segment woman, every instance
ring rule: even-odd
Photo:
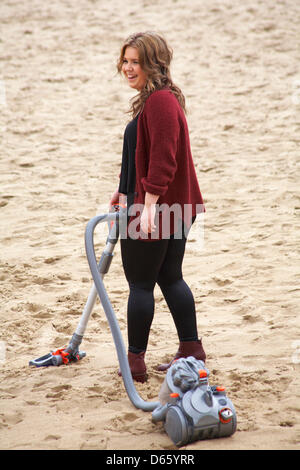
[[[124,270],[129,286],[129,294],[127,311],[128,331],[128,358],[133,378],[143,383],[147,378],[145,360],[149,334],[154,313],[154,286],[158,283],[172,315],[178,333],[179,345],[175,358],[193,356],[204,361],[206,357],[201,341],[198,337],[194,299],[191,290],[182,278],[182,265],[186,241],[186,232],[193,222],[197,212],[203,211],[203,202],[195,171],[191,153],[187,123],[185,117],[185,100],[181,91],[172,81],[170,73],[170,65],[172,53],[163,37],[153,32],[132,34],[123,44],[117,66],[119,73],[123,74],[131,88],[136,89],[139,93],[132,101],[131,112],[133,120],[125,128],[122,163],[119,186],[111,198],[110,205],[127,200],[128,220],[128,229],[127,236],[121,239],[121,251]],[[160,364],[157,370],[167,370],[172,361],[168,364]],[[177,209],[177,215],[167,210],[172,207]],[[163,226],[167,219],[167,230],[163,231]],[[136,217],[138,207],[140,217]]]

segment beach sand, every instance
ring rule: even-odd
[[[171,74],[186,96],[192,152],[206,207],[203,244],[201,218],[197,221],[189,237],[184,264],[184,278],[194,292],[199,332],[206,350],[211,384],[224,385],[237,410],[238,430],[232,437],[191,443],[183,449],[297,449],[300,441],[299,408],[300,333],[299,328],[299,215],[300,55],[299,51],[300,5],[296,1],[248,0],[208,0],[89,1],[54,0],[49,4],[42,1],[2,0],[0,8],[1,42],[0,108],[1,247],[0,268],[1,293],[0,374],[0,449],[135,449],[162,450],[175,448],[161,423],[152,423],[150,413],[134,408],[117,373],[118,361],[112,337],[100,301],[94,308],[81,347],[88,355],[80,362],[55,368],[34,368],[27,366],[30,360],[67,344],[76,328],[92,285],[92,279],[85,254],[84,235],[86,224],[96,213],[107,212],[109,198],[117,186],[129,100],[135,94],[115,72],[121,42],[132,32],[154,30],[163,33],[175,52]],[[160,291],[155,288],[156,310],[146,358],[149,376],[148,383],[135,385],[144,400],[156,401],[165,373],[155,372],[155,366],[163,360],[172,358],[178,344],[174,325]],[[128,291],[122,268],[119,245],[105,283],[126,344],[126,306]],[[97,256],[101,255],[106,235],[98,233]]]

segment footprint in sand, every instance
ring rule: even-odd
[[[44,439],[44,441],[50,441],[54,440],[55,441],[61,439],[61,436],[59,435],[51,435],[51,434],[47,436]]]
[[[69,384],[63,384],[51,388],[51,392],[50,392],[46,394],[46,398],[59,399],[65,399],[67,392],[73,387]]]
[[[215,283],[219,286],[223,286],[230,285],[233,281],[229,279],[225,278],[224,279],[216,277],[214,277],[212,278]]]
[[[259,316],[257,316],[249,314],[246,314],[242,316],[243,320],[249,323],[254,323],[262,320],[261,319]]]
[[[2,424],[3,427],[5,427],[13,426],[23,421],[23,416],[22,412],[18,411],[10,413],[4,413],[0,414],[0,429]]]

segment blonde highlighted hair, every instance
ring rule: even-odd
[[[143,109],[146,100],[154,91],[167,88],[175,95],[182,108],[186,113],[185,102],[185,97],[179,88],[173,83],[170,72],[170,64],[173,56],[173,52],[169,47],[165,39],[160,35],[154,32],[139,32],[128,37],[122,46],[119,59],[117,63],[117,70],[121,75],[125,52],[127,47],[135,47],[138,51],[140,65],[145,73],[147,78],[145,86],[131,101],[131,109],[127,112],[131,113],[133,118]]]

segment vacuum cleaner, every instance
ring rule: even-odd
[[[159,394],[159,402],[148,402],[142,399],[136,390],[132,377],[127,357],[127,353],[117,319],[103,282],[104,277],[108,272],[112,261],[114,249],[120,233],[127,225],[127,209],[115,204],[115,211],[96,216],[88,222],[85,232],[85,248],[90,269],[94,282],[77,327],[67,346],[58,349],[29,362],[29,366],[42,367],[55,366],[77,362],[85,357],[86,353],[79,350],[87,325],[98,295],[108,321],[115,345],[122,377],[127,394],[131,402],[135,407],[144,411],[152,411],[152,422],[164,422],[164,427],[169,437],[176,446],[180,447],[196,440],[230,436],[235,433],[237,423],[236,412],[223,387],[213,386],[208,385],[209,371],[203,362],[192,357],[177,359],[168,370]],[[94,234],[97,224],[107,222],[109,231],[105,248],[98,264],[96,257],[94,245]]]
[[[235,409],[231,401],[226,395],[225,388],[218,386],[210,386],[208,382],[209,372],[203,361],[197,360],[193,357],[177,359],[168,370],[159,394],[159,400],[161,405],[152,412],[152,419],[154,422],[163,421],[167,433],[175,445],[179,447],[194,441],[213,438],[231,436],[236,430],[237,422]]]

